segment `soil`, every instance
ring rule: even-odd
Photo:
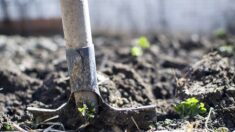
[[[82,127],[77,125],[78,130],[83,131],[135,131],[139,129],[147,131],[162,130],[191,130],[204,131],[208,129],[214,130],[220,127],[225,127],[232,131],[235,130],[235,100],[234,57],[233,53],[222,51],[218,49],[227,44],[235,46],[235,38],[231,36],[222,39],[218,38],[193,37],[188,39],[168,37],[164,35],[148,36],[151,43],[151,47],[144,50],[144,54],[139,57],[131,57],[130,50],[134,42],[134,38],[98,36],[94,36],[99,87],[103,100],[112,106],[120,108],[132,107],[156,104],[156,119],[147,127],[135,125],[136,126],[105,125],[101,123],[93,124]],[[17,124],[22,128],[26,130],[35,130],[39,131],[48,130],[70,130],[73,129],[57,122],[53,122],[39,123],[34,121],[32,115],[25,109],[29,106],[45,108],[56,108],[68,100],[70,96],[70,91],[69,80],[65,55],[65,43],[63,37],[59,35],[58,36],[42,37],[0,36],[0,113],[0,127],[3,131],[3,123]],[[204,102],[208,110],[213,107],[212,113],[207,121],[207,116],[198,116],[193,119],[181,119],[174,109],[174,105],[189,97],[195,97]]]

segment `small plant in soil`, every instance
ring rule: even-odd
[[[142,56],[143,55],[143,51],[139,46],[135,46],[131,48],[131,55],[135,57]]]
[[[148,39],[144,36],[143,36],[137,39],[137,41],[138,46],[139,46],[144,49],[146,49],[150,48],[150,43]]]
[[[220,46],[218,49],[219,52],[223,54],[231,56],[235,55],[234,48],[234,46],[232,45],[222,45],[224,46]]]
[[[78,107],[78,111],[85,120],[88,121],[92,120],[95,116],[95,105],[91,103],[82,103],[84,104],[80,106],[82,107]]]
[[[202,115],[206,113],[207,109],[205,107],[204,103],[200,102],[199,100],[194,97],[188,99],[184,101],[183,101],[179,104],[176,106],[175,107],[176,112],[180,115],[181,118],[192,118],[196,116],[197,115]]]
[[[135,44],[131,49],[131,55],[134,57],[142,56],[143,54],[143,50],[146,49],[150,48],[150,43],[148,39],[146,37],[142,36],[143,37],[138,38],[135,43]]]
[[[11,124],[7,123],[3,123],[1,130],[6,131],[14,131],[14,129]]]
[[[218,29],[213,32],[213,35],[218,38],[225,38],[227,34],[225,29],[221,28]]]

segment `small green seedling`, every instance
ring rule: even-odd
[[[218,38],[225,38],[227,33],[226,33],[225,29],[221,28],[218,29],[213,32],[213,35]]]
[[[14,131],[14,129],[11,124],[7,123],[3,123],[2,128],[0,128],[4,131]]]
[[[233,54],[234,50],[234,46],[232,45],[224,45],[218,48],[219,52],[224,53],[231,55]]]
[[[150,43],[148,39],[146,37],[142,36],[143,37],[138,38],[137,42],[138,46],[139,46],[144,49],[148,49],[150,47]]]
[[[131,55],[135,57],[142,56],[143,54],[143,49],[142,51],[141,47],[137,46],[135,46],[131,48]]]
[[[138,38],[135,43],[135,47],[134,45],[131,49],[131,55],[135,57],[142,56],[143,54],[143,50],[146,49],[150,48],[150,43],[146,37],[142,36],[143,37]]]
[[[78,111],[82,116],[83,117],[87,120],[90,120],[94,118],[95,116],[95,109],[94,105],[90,104],[83,103],[82,107],[80,107],[79,106]]]
[[[200,102],[199,101],[199,100],[194,97],[190,98],[182,102],[176,106],[175,107],[176,112],[180,115],[181,118],[192,118],[196,116],[197,115],[202,115],[206,113],[207,109],[205,107],[204,103]]]

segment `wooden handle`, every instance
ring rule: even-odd
[[[88,5],[88,1],[86,0],[61,0],[61,1],[62,20],[64,33],[67,48],[79,48],[86,47],[92,44],[92,40],[90,24],[89,12]]]

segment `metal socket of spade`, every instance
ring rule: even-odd
[[[29,107],[26,109],[34,115],[34,119],[38,122],[40,122],[57,117],[57,121],[59,121],[69,127],[73,127],[74,128],[84,123],[85,121],[78,112],[77,108],[83,103],[88,101],[93,103],[95,107],[95,118],[89,123],[102,122],[108,125],[114,125],[112,124],[121,125],[128,125],[136,123],[140,125],[146,125],[153,120],[156,116],[155,105],[152,105],[134,108],[115,108],[111,106],[104,102],[99,91],[97,83],[95,56],[94,46],[92,42],[89,14],[88,4],[87,0],[61,0],[62,17],[64,33],[67,47],[66,53],[68,68],[70,79],[71,91],[71,95],[68,101],[56,109],[45,109],[41,108]]]

